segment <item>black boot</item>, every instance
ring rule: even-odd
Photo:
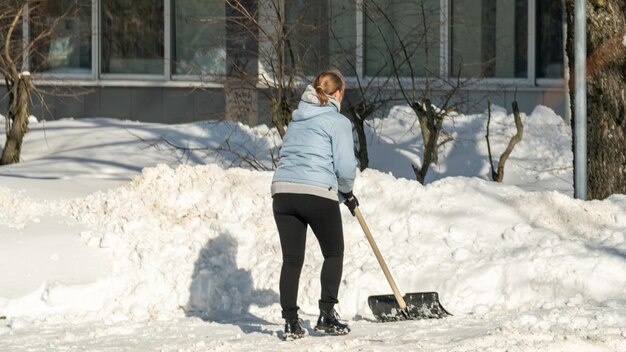
[[[283,340],[287,341],[288,340],[292,340],[299,339],[307,335],[307,331],[302,327],[300,319],[297,318],[293,319],[285,319],[285,325],[283,337]]]
[[[344,324],[339,321],[339,317],[337,313],[334,309],[329,310],[321,310],[320,315],[317,321],[315,328],[316,331],[321,331],[326,333],[333,334],[344,335],[349,333],[350,329],[348,325]]]

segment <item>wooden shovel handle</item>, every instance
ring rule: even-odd
[[[354,211],[357,219],[362,228],[375,255],[391,288],[396,299],[399,305],[402,310],[406,309],[406,304],[390,272],[370,231],[358,207],[355,207]]]

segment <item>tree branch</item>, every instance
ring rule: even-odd
[[[15,66],[15,64],[10,55],[11,39],[13,32],[17,26],[18,23],[24,12],[24,6],[21,6],[15,15],[12,22],[8,28],[7,32],[6,41],[4,47],[4,52],[3,54],[6,67],[8,67],[10,71],[11,78],[10,79],[14,81],[17,80],[19,75]]]
[[[511,138],[507,147],[503,153],[500,157],[498,165],[497,171],[493,172],[493,163],[492,166],[492,176],[495,182],[502,182],[504,177],[504,170],[505,164],[513,150],[516,144],[522,140],[523,134],[523,126],[521,118],[517,101],[513,101],[512,106],[516,129],[516,134]],[[490,160],[491,162],[491,155]]]
[[[489,136],[491,117],[491,106],[490,97],[488,97],[488,116],[486,128],[486,137],[490,167],[492,177],[493,181],[497,179],[492,156],[490,141]]]

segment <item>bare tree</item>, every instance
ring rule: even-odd
[[[516,134],[512,136],[505,150],[501,155],[499,159],[497,170],[494,166],[489,136],[491,117],[491,103],[489,98],[488,100],[488,117],[486,129],[486,138],[488,150],[488,154],[492,176],[492,179],[497,182],[502,182],[504,178],[504,170],[506,162],[508,159],[514,148],[523,138],[523,126],[517,101],[512,101],[512,106],[516,130]]]
[[[258,113],[257,94],[263,94],[271,104],[271,121],[280,137],[276,138],[273,130],[269,130],[266,136],[273,141],[266,149],[248,145],[245,137],[231,132],[217,145],[188,148],[164,137],[148,141],[149,145],[160,150],[178,153],[183,161],[192,156],[198,154],[213,158],[228,165],[248,167],[259,170],[268,170],[276,166],[277,156],[276,140],[282,138],[298,101],[296,93],[299,70],[294,50],[291,43],[295,36],[295,29],[293,24],[288,23],[284,10],[285,0],[227,0],[219,5],[225,5],[223,17],[216,14],[212,17],[196,13],[177,16],[177,20],[194,23],[198,29],[215,24],[225,25],[226,63],[226,72],[212,73],[223,79],[226,98],[226,120],[231,120],[252,125],[258,121],[252,116]],[[205,68],[194,62],[173,62],[193,72],[205,73]],[[236,124],[231,125],[229,121],[221,121],[218,128],[237,128]],[[207,43],[207,48],[215,44]]]
[[[28,130],[29,104],[32,93],[37,92],[36,87],[32,84],[28,70],[29,62],[24,61],[26,57],[35,56],[40,53],[49,41],[50,37],[63,18],[68,15],[71,7],[61,16],[48,23],[43,23],[43,10],[48,2],[41,0],[13,0],[0,2],[0,71],[4,79],[8,97],[8,107],[5,122],[6,140],[0,160],[0,166],[19,162],[20,158],[23,139]],[[31,33],[28,38],[24,38],[23,26],[26,21],[40,29]]]
[[[356,75],[356,80],[357,86],[345,96],[346,113],[353,124],[357,137],[357,146],[356,155],[359,162],[359,167],[361,171],[365,170],[369,165],[369,158],[365,125],[368,120],[373,117],[375,112],[379,110],[393,99],[393,94],[385,90],[385,85],[374,84],[372,80],[364,82]]]
[[[365,128],[366,121],[373,117],[376,112],[394,99],[393,97],[395,92],[389,83],[392,79],[390,76],[383,77],[382,72],[384,68],[380,68],[367,79],[363,79],[361,73],[356,65],[355,58],[352,54],[357,50],[354,46],[346,46],[342,45],[341,34],[336,32],[331,26],[330,31],[331,38],[337,45],[337,50],[333,53],[343,58],[344,65],[342,71],[345,76],[354,77],[351,87],[347,90],[344,101],[345,112],[353,124],[357,138],[357,147],[355,152],[359,163],[359,167],[361,171],[365,170],[369,165],[369,158],[366,133]]]
[[[615,193],[626,194],[626,94],[624,88],[626,84],[626,51],[623,42],[626,35],[626,0],[604,1],[595,0],[586,2],[587,22],[587,113],[587,129],[588,199],[603,199]],[[566,50],[570,67],[574,62],[574,51],[579,49],[574,47],[573,33],[574,13],[574,0],[566,0],[567,32]],[[570,96],[573,105],[573,83],[570,79]],[[577,112],[572,107],[573,115]]]
[[[433,65],[433,49],[441,43],[434,39],[434,33],[439,30],[440,24],[429,26],[429,20],[433,18],[439,18],[439,9],[429,9],[423,0],[411,4],[420,18],[419,27],[410,28],[410,35],[403,35],[396,21],[390,16],[388,8],[383,8],[374,0],[363,0],[363,11],[364,15],[377,32],[384,46],[381,50],[383,56],[391,70],[391,75],[395,80],[402,98],[413,110],[417,116],[421,132],[424,147],[421,166],[412,165],[417,180],[423,184],[429,168],[432,163],[437,163],[439,147],[452,139],[443,134],[442,130],[444,118],[457,108],[452,99],[463,84],[460,79],[450,80],[446,77],[442,77],[431,69]],[[420,54],[422,62],[416,65],[415,58]],[[431,102],[436,98],[439,104],[438,108]],[[435,87],[441,96],[435,97]]]
[[[227,8],[225,21],[230,33],[228,41],[229,59],[226,81],[245,82],[251,90],[261,85],[261,91],[272,104],[272,123],[281,137],[299,100],[298,93],[316,72],[333,67],[338,68],[347,76],[357,78],[357,84],[346,96],[342,110],[354,124],[357,132],[359,146],[357,152],[362,170],[368,166],[367,146],[364,123],[384,102],[392,100],[384,86],[392,79],[388,76],[384,84],[361,80],[355,64],[356,53],[354,34],[344,32],[347,25],[343,23],[347,16],[354,16],[355,5],[349,1],[331,2],[307,0],[301,3],[290,3],[279,0],[259,2],[247,0],[232,0],[226,2]],[[234,117],[244,121],[246,112],[236,107],[240,114]],[[225,144],[215,153],[230,150],[230,146]],[[259,69],[251,66],[257,64],[257,58],[260,65]],[[239,94],[232,94],[236,99]]]
[[[295,51],[292,42],[297,26],[289,26],[284,10],[285,6],[285,0],[269,0],[261,2],[259,6],[249,6],[245,0],[225,0],[233,15],[229,17],[228,21],[242,31],[246,32],[259,44],[258,51],[261,72],[251,77],[239,63],[231,63],[234,73],[240,73],[242,77],[247,77],[254,87],[259,83],[268,89],[262,91],[271,102],[271,117],[272,123],[277,129],[281,137],[285,135],[285,129],[291,118],[291,114],[299,100],[296,91],[299,77],[303,73],[298,69]]]
[[[9,98],[7,113],[5,119],[6,141],[0,161],[1,165],[19,162],[22,141],[28,127],[28,106],[31,87],[30,82],[30,74],[20,74],[24,47],[21,38],[21,29],[26,10],[26,1],[18,1],[8,2],[1,2],[0,8],[1,18],[0,37],[3,43],[0,58],[0,72],[4,78]]]
[[[333,2],[310,0],[296,3],[283,0],[269,0],[260,2],[258,8],[248,6],[244,0],[227,0],[227,4],[235,14],[229,17],[229,22],[237,24],[237,29],[247,31],[258,44],[259,73],[253,77],[248,76],[251,84],[259,83],[267,89],[261,91],[271,103],[272,124],[276,127],[280,135],[284,135],[286,125],[290,122],[291,114],[299,102],[299,91],[317,72],[330,68],[338,68],[346,76],[357,77],[357,88],[353,89],[354,94],[348,94],[345,101],[347,114],[355,126],[359,142],[358,153],[362,168],[367,167],[368,163],[364,123],[388,98],[383,97],[384,86],[373,81],[363,82],[356,67],[354,43],[343,45],[351,41],[350,34],[335,30],[334,25],[345,27],[341,22],[346,14],[354,16],[354,12],[347,11],[343,6],[357,8],[351,1],[337,1]],[[231,62],[235,72],[243,76],[248,72],[244,69],[245,63]]]

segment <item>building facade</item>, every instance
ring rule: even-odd
[[[31,39],[47,30],[52,30],[43,45],[25,55],[24,69],[31,71],[44,102],[33,99],[32,115],[47,119],[100,116],[163,123],[179,123],[210,119],[233,118],[251,124],[270,123],[267,87],[283,67],[295,68],[296,84],[302,84],[324,68],[337,67],[344,73],[350,86],[365,82],[399,95],[399,85],[411,85],[434,91],[443,91],[457,84],[454,95],[462,112],[485,111],[487,97],[493,103],[509,108],[515,98],[523,112],[530,112],[537,104],[546,105],[568,119],[563,42],[563,14],[561,1],[535,0],[165,0],[48,0],[38,11],[37,21],[28,21],[21,27],[23,37]],[[0,111],[7,111],[5,99]],[[250,77],[259,79],[250,86]],[[275,32],[284,29],[282,38]]]

